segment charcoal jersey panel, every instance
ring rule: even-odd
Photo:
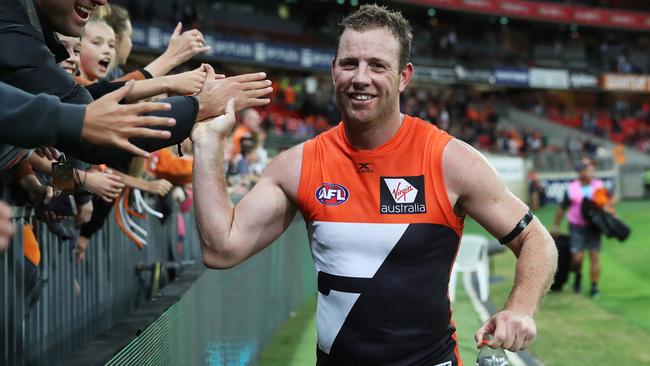
[[[442,152],[452,137],[425,121],[405,115],[397,134],[382,146],[372,150],[358,150],[349,144],[342,123],[304,144],[298,206],[307,224],[310,244],[318,278],[317,345],[318,365],[461,365],[448,295],[449,274],[457,252],[464,221],[455,215],[448,198],[442,173]]]

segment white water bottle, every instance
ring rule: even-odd
[[[487,345],[490,341],[493,336],[487,333],[482,341],[483,346],[480,350],[477,357],[476,362],[476,366],[510,366],[508,359],[505,352],[502,348],[493,349]]]

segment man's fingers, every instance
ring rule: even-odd
[[[509,335],[508,332],[508,328],[505,320],[498,316],[494,320],[495,327],[493,333],[493,338],[489,345],[493,348],[501,348]]]
[[[242,83],[242,90],[253,90],[264,89],[269,88],[272,84],[273,83],[269,80],[264,80],[260,81],[257,81]]]
[[[270,99],[268,98],[244,98],[239,100],[239,101],[236,105],[236,110],[239,111],[249,107],[259,107],[264,106],[270,104]]]
[[[520,350],[522,346],[525,341],[525,336],[522,334],[518,333],[515,338],[513,343],[508,349],[513,352],[516,352]]]
[[[226,116],[233,118],[235,114],[235,112],[236,99],[232,98],[228,100],[228,101],[225,108],[225,112]]]
[[[168,103],[148,102],[141,103],[133,104],[123,106],[124,110],[123,111],[124,114],[138,114],[148,113],[156,111],[160,111],[171,110],[172,106]]]
[[[481,327],[475,332],[474,337],[478,348],[482,348],[482,340],[484,336],[485,332],[483,327]]]
[[[118,102],[125,98],[132,90],[134,86],[134,81],[130,80],[122,87],[114,91],[103,96],[103,97],[99,99],[97,100],[109,99],[107,100],[112,100]]]
[[[243,74],[235,76],[234,75],[233,79],[239,82],[246,82],[257,81],[262,80],[266,78],[266,73],[262,72],[261,72],[256,73]]]
[[[244,92],[247,97],[254,98],[258,98],[269,94],[273,91],[272,87],[268,87],[263,89],[249,90]]]

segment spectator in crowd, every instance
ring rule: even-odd
[[[590,260],[590,275],[591,281],[590,296],[594,297],[599,294],[598,284],[600,276],[600,269],[599,254],[601,246],[601,234],[587,221],[582,212],[583,200],[594,200],[594,196],[597,191],[604,188],[603,181],[594,177],[595,166],[589,158],[585,158],[576,165],[575,169],[578,174],[578,178],[571,182],[568,187],[563,200],[556,212],[555,221],[552,231],[556,235],[559,231],[559,227],[565,215],[569,225],[569,237],[572,256],[572,268],[574,275],[573,292],[581,293],[582,275],[582,264],[585,251],[588,251]]]
[[[262,120],[258,111],[252,108],[248,108],[241,111],[239,119],[241,122],[234,131],[232,135],[232,152],[235,156],[241,152],[241,142],[243,138],[250,138],[256,141],[259,133]]]
[[[529,190],[528,188],[530,206],[533,211],[537,210],[545,206],[546,202],[546,193],[545,189],[540,180],[538,175],[534,170],[528,174]]]
[[[91,82],[97,81],[106,77],[109,71],[109,67],[114,60],[116,55],[116,48],[115,33],[111,27],[103,20],[91,18],[85,27],[84,32],[81,38],[80,59],[80,73],[82,77]]]
[[[206,45],[203,35],[199,30],[193,29],[182,32],[182,23],[178,23],[172,34],[166,49],[162,54],[149,64],[139,71],[152,77],[163,76],[167,74],[176,67],[184,63],[195,56],[210,50],[210,47]],[[104,6],[96,9],[93,15],[104,20],[113,28],[116,38],[116,53],[115,60],[107,77],[108,81],[122,78],[125,75],[121,68],[127,61],[132,49],[132,27],[128,11],[119,5],[111,4],[107,4]]]

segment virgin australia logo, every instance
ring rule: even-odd
[[[411,214],[426,213],[426,206],[424,190],[424,175],[419,176],[391,177],[381,177],[380,182],[380,213],[385,214]]]

